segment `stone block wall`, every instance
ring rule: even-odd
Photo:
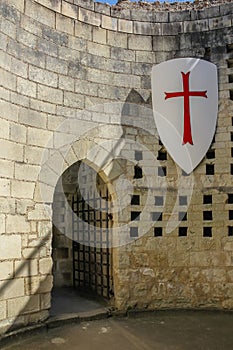
[[[232,85],[233,61],[232,2],[214,5],[207,8],[198,8],[176,11],[163,11],[157,8],[141,9],[136,7],[110,6],[83,0],[0,0],[0,164],[0,319],[2,332],[23,325],[44,320],[48,317],[52,284],[52,207],[54,192],[57,182],[64,171],[77,161],[90,158],[91,164],[108,177],[114,186],[117,176],[124,174],[128,180],[132,176],[135,164],[116,164],[109,170],[101,161],[108,158],[108,148],[101,147],[101,142],[121,138],[124,134],[128,139],[144,144],[156,158],[165,151],[153,137],[154,127],[150,103],[151,87],[150,76],[152,65],[177,57],[197,57],[206,59],[217,65],[219,80],[219,115],[215,139],[208,154],[194,172],[194,190],[188,206],[187,220],[183,220],[181,224],[169,234],[164,232],[177,196],[188,197],[186,193],[178,193],[177,180],[181,175],[168,154],[160,162],[160,166],[166,172],[167,198],[161,218],[155,221],[146,234],[126,246],[114,248],[113,257],[114,300],[116,308],[125,309],[129,307],[150,308],[172,307],[233,309],[233,272],[232,267],[233,223],[232,185],[233,167],[232,149],[233,135],[233,89]],[[145,102],[149,117],[141,120],[138,114],[129,116],[129,124],[121,117],[125,102],[130,95],[132,103],[141,104]],[[115,222],[130,223],[131,211],[143,212],[145,199],[139,204],[128,205]],[[151,208],[146,211],[151,219],[144,220],[151,225],[153,212],[160,212],[154,197],[162,197],[154,188]],[[135,194],[146,199],[146,191],[141,179],[133,181]],[[185,198],[180,198],[178,212],[186,212]],[[96,145],[102,148],[101,152],[93,155],[87,153]],[[162,175],[161,170],[151,167],[154,174]],[[153,132],[151,136],[144,132],[145,128]],[[126,152],[136,151],[132,145]],[[135,239],[138,230],[132,230]],[[127,233],[130,241],[130,224]],[[143,159],[137,164],[143,167]],[[137,227],[137,221],[131,225]]]

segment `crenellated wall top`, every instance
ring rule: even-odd
[[[192,3],[188,2],[184,3],[162,3],[158,2],[150,3],[142,2],[136,3],[124,0],[113,6],[96,2],[92,0],[33,0],[29,1],[19,0],[8,0],[6,4],[15,6],[19,10],[25,12],[25,14],[43,23],[55,28],[56,24],[56,14],[94,26],[113,31],[143,35],[175,35],[179,33],[196,32],[208,31],[214,29],[232,27],[233,1],[220,0],[216,1],[200,0],[196,0]],[[47,21],[42,18],[47,9],[51,10],[51,15]]]

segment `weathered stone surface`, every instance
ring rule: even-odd
[[[202,1],[182,4],[120,2],[113,7],[88,0],[27,0],[8,0],[0,4],[0,39],[1,43],[0,64],[1,85],[0,92],[0,270],[1,291],[0,318],[5,324],[20,314],[20,323],[37,321],[47,317],[50,304],[50,293],[53,285],[72,285],[72,227],[68,209],[69,205],[55,188],[62,173],[70,166],[68,178],[77,183],[77,162],[84,158],[108,180],[114,199],[113,225],[122,224],[121,238],[129,237],[129,244],[115,249],[112,254],[114,281],[114,306],[120,309],[135,308],[232,308],[232,236],[233,232],[232,169],[232,112],[233,68],[232,4],[205,3],[205,8]],[[182,189],[189,189],[189,177],[183,176],[156,137],[151,98],[151,65],[178,57],[195,57],[205,59],[217,65],[219,80],[219,113],[215,139],[209,154],[194,171],[194,188],[187,209],[178,193],[178,182],[181,177]],[[172,219],[178,226],[169,234],[165,231],[178,197],[178,207]],[[72,183],[65,183],[64,188],[69,202],[76,189]],[[52,230],[52,214],[61,226]],[[206,175],[208,166],[214,166],[214,175]],[[203,218],[205,211],[212,212],[212,220]],[[167,171],[167,176],[159,176],[158,167]],[[132,193],[138,196],[137,203],[131,204]],[[140,236],[145,229],[145,235],[134,240],[130,233]],[[205,203],[206,196],[212,196],[212,203]],[[118,210],[119,203],[124,204],[123,210]],[[141,168],[143,177],[136,178]],[[51,255],[51,239],[55,245]],[[52,276],[52,263],[54,263],[54,282]],[[159,212],[159,220],[154,220]],[[187,236],[183,236],[187,226]]]

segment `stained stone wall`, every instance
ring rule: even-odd
[[[119,309],[136,308],[208,308],[233,309],[233,271],[232,267],[233,231],[233,150],[233,57],[232,2],[178,11],[163,11],[159,8],[115,7],[82,0],[0,0],[0,7],[0,189],[0,322],[2,332],[20,326],[48,318],[53,284],[52,269],[52,203],[57,201],[54,191],[61,175],[70,166],[83,158],[111,184],[116,207],[121,205],[117,202],[117,195],[126,206],[112,216],[115,226],[122,226],[123,238],[130,244],[113,247],[114,306]],[[156,137],[151,108],[151,90],[150,75],[152,65],[176,57],[197,57],[206,59],[217,65],[219,80],[219,113],[216,135],[208,154],[190,177],[181,173]],[[117,153],[117,142],[123,143],[127,139],[126,145]],[[109,148],[115,139],[113,156],[109,158]],[[143,213],[138,221],[132,212]],[[120,153],[121,161],[112,159]],[[151,177],[157,180],[149,187]]]

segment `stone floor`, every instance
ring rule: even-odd
[[[78,293],[75,289],[67,287],[68,288],[57,288],[53,290],[52,295],[52,303],[50,311],[50,316],[52,317],[57,316],[70,315],[80,315],[84,313],[91,312],[97,312],[106,311],[107,307],[103,301],[93,297],[86,295]]]
[[[24,335],[20,338],[16,338],[6,345],[0,348],[4,350],[52,350],[56,349],[63,350],[120,350],[118,349],[127,350],[233,350],[233,314],[220,312],[176,311],[157,311],[159,312],[140,314],[132,314],[127,318],[111,318],[95,321],[88,321],[77,324],[72,324],[57,328],[41,331],[37,334],[31,335]]]

